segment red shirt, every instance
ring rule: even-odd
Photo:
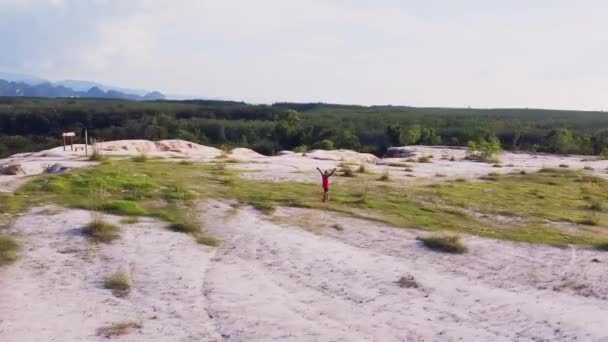
[[[322,175],[324,176],[322,176],[322,180],[323,188],[325,189],[329,189],[329,176]]]

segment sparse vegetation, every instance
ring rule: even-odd
[[[368,172],[367,168],[365,164],[361,164],[357,170],[358,173],[363,174]]]
[[[148,156],[145,154],[143,153],[137,156],[132,157],[132,160],[135,162],[141,162],[139,163],[147,162],[148,160]]]
[[[89,158],[90,161],[101,161],[105,159],[101,151],[101,147],[99,144],[95,143],[93,143],[91,150],[91,154]]]
[[[16,260],[19,249],[19,245],[16,240],[12,237],[7,235],[0,235],[0,266],[5,265],[11,263]]]
[[[110,160],[92,169],[82,169],[64,174],[41,177],[23,187],[18,196],[10,197],[10,203],[16,200],[41,203],[51,203],[89,209],[93,207],[88,188],[102,186],[104,193],[103,203],[115,200],[129,200],[137,203],[149,215],[171,223],[181,223],[194,199],[203,198],[234,199],[271,214],[278,205],[332,210],[359,216],[373,217],[396,226],[434,230],[445,230],[508,240],[550,244],[583,244],[594,245],[607,240],[592,230],[581,230],[573,235],[547,222],[579,221],[590,218],[589,204],[593,200],[602,201],[608,190],[608,182],[598,177],[591,178],[581,172],[561,169],[547,169],[527,174],[512,173],[499,176],[486,176],[492,182],[449,182],[427,186],[409,186],[405,193],[400,183],[368,182],[366,176],[353,179],[346,178],[332,189],[331,202],[320,203],[318,183],[273,182],[239,178],[237,170],[227,170],[221,174],[217,173],[214,164],[197,163],[190,165],[154,160],[144,163],[135,163],[128,160],[117,163]],[[490,215],[503,211],[506,203],[514,214],[522,220],[505,225],[495,221],[481,221],[472,216],[455,216],[453,209],[473,209],[477,212]],[[608,212],[594,212],[598,227],[608,226]],[[176,189],[188,188],[188,196],[175,195]],[[432,206],[433,212],[426,211],[428,202],[442,204]],[[582,188],[586,189],[584,195],[590,199],[582,198]]]
[[[603,251],[608,251],[608,242],[604,242],[606,243],[601,243],[597,245],[596,244],[596,249]]]
[[[84,227],[83,232],[88,236],[95,241],[100,242],[109,242],[119,237],[119,228],[105,221],[102,214],[98,213],[94,213],[91,222]]]
[[[215,247],[219,245],[219,240],[214,237],[202,234],[199,234],[196,238],[196,242],[200,244],[208,246]]]
[[[451,233],[441,232],[442,233],[437,233],[427,236],[418,238],[426,247],[430,249],[447,253],[460,254],[466,253],[468,250],[466,246],[459,240],[461,240],[460,236]]]
[[[584,168],[582,169],[589,171],[593,171],[594,169],[593,167],[589,166],[584,166]]]
[[[423,157],[419,157],[417,160],[418,163],[431,163],[431,157],[429,156],[421,156]]]
[[[419,288],[419,285],[415,278],[411,275],[407,275],[400,278],[396,283],[399,287],[406,288]]]
[[[139,218],[137,217],[123,217],[120,222],[124,224],[134,224],[139,222]]]
[[[140,329],[143,327],[141,323],[134,321],[124,321],[122,322],[118,322],[108,326],[97,329],[97,335],[107,338],[110,338],[127,334],[133,330]]]
[[[112,290],[115,295],[119,296],[123,296],[127,294],[130,290],[132,285],[130,279],[125,273],[121,272],[117,272],[107,276],[104,280],[104,288]]]
[[[8,165],[4,165],[0,166],[0,175],[15,175],[24,174],[24,172],[20,164],[10,164]]]
[[[559,167],[562,168],[569,168],[569,165],[567,164],[560,164]]]
[[[391,178],[388,169],[387,170],[386,169],[378,180],[381,181],[386,182],[391,180]]]

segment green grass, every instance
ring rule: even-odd
[[[608,213],[591,208],[593,203],[607,201],[608,182],[579,171],[564,169],[545,169],[535,173],[525,174],[516,173],[485,177],[488,181],[465,181],[438,183],[431,186],[416,185],[397,180],[390,182],[379,181],[374,174],[361,174],[356,178],[344,178],[332,187],[331,202],[321,203],[321,190],[317,183],[296,183],[248,180],[238,177],[238,171],[203,163],[185,164],[154,160],[139,164],[129,160],[113,161],[102,162],[97,168],[81,169],[65,174],[39,177],[16,192],[21,201],[10,204],[15,208],[23,208],[23,200],[29,204],[50,203],[88,209],[99,207],[99,202],[90,198],[91,189],[103,189],[103,204],[115,214],[157,217],[168,222],[174,230],[185,232],[196,238],[200,234],[200,226],[188,224],[188,216],[197,200],[205,198],[213,198],[237,200],[270,214],[279,206],[314,208],[345,213],[353,216],[370,218],[401,227],[422,229],[432,231],[451,231],[507,240],[549,244],[578,244],[597,245],[608,241],[602,231],[608,224]],[[595,222],[574,234],[546,222],[585,222],[591,219]],[[482,220],[468,213],[473,212],[485,215],[503,215],[507,209],[515,220],[506,223],[495,220]]]
[[[149,159],[147,155],[145,154],[140,154],[140,155],[132,157],[132,161],[137,162],[143,163],[148,161]]]
[[[12,263],[14,261],[17,259],[17,254],[19,250],[19,245],[16,240],[12,237],[7,235],[0,235],[0,266]]]
[[[89,237],[93,240],[99,242],[109,242],[119,237],[119,228],[107,222],[103,219],[102,215],[98,214],[94,214],[93,219],[84,227],[83,232]]]
[[[422,241],[423,245],[432,250],[448,253],[457,254],[461,254],[466,253],[468,249],[460,240],[460,236],[454,234],[441,232],[439,233],[435,233],[429,236],[424,237],[420,237],[419,240]]]

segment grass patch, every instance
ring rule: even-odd
[[[85,235],[98,242],[109,242],[119,237],[119,228],[105,221],[102,215],[98,213],[95,213],[92,220],[84,227],[83,231]]]
[[[363,174],[368,172],[367,167],[365,164],[361,164],[357,170],[357,173]]]
[[[201,227],[200,229],[200,225],[195,222],[189,221],[180,221],[182,222],[177,222],[173,223],[168,226],[169,229],[174,231],[183,233],[196,235],[196,234],[200,233]]]
[[[120,222],[124,224],[134,224],[139,222],[139,218],[137,217],[125,217],[121,219]]]
[[[219,240],[214,237],[202,234],[199,234],[196,238],[196,242],[200,244],[213,247],[217,247],[220,243]]]
[[[391,178],[388,170],[385,170],[381,176],[378,180],[380,181],[387,182],[391,180]]]
[[[606,243],[601,243],[596,245],[596,249],[603,251],[608,251],[608,242],[604,242]]]
[[[0,166],[0,175],[14,175],[25,174],[20,164],[11,164],[9,165]]]
[[[0,266],[4,265],[9,264],[16,260],[19,249],[19,245],[16,240],[12,237],[7,235],[0,235]]]
[[[561,222],[565,219],[575,222],[590,218],[589,204],[593,201],[603,202],[608,191],[608,182],[599,178],[592,178],[580,171],[561,169],[547,169],[527,174],[512,173],[486,178],[492,182],[458,181],[435,184],[431,187],[398,180],[391,182],[377,182],[372,175],[343,179],[332,187],[330,203],[321,203],[321,191],[318,183],[260,181],[240,178],[237,170],[217,171],[216,163],[198,163],[182,165],[178,163],[154,160],[142,164],[128,160],[114,161],[110,160],[94,168],[80,169],[65,174],[41,176],[19,189],[16,196],[8,197],[0,194],[0,206],[5,205],[7,210],[14,211],[27,205],[54,203],[63,206],[91,208],[113,201],[132,201],[145,211],[144,216],[153,216],[175,225],[175,230],[188,232],[195,238],[200,234],[200,226],[193,229],[183,225],[196,199],[209,198],[233,200],[250,205],[266,213],[272,213],[277,206],[303,207],[334,211],[381,221],[395,226],[436,231],[449,231],[507,240],[549,244],[578,244],[595,245],[606,240],[601,234],[592,229],[580,230],[572,234],[547,222]],[[454,215],[459,211],[474,211],[488,216],[504,212],[505,208],[521,219],[507,224],[486,220],[479,220],[473,215]],[[598,227],[608,227],[608,212],[593,210]],[[103,201],[94,201],[90,199],[90,188],[103,189]]]
[[[467,247],[459,240],[461,240],[460,236],[448,233],[443,232],[441,233],[437,233],[424,237],[420,237],[419,240],[422,241],[423,245],[432,250],[448,253],[457,254],[462,254],[468,251]]]
[[[352,178],[357,176],[356,175],[352,169],[348,167],[344,167],[339,170],[340,174],[340,176],[344,177],[348,177]]]
[[[433,157],[429,156],[421,156],[423,157],[419,157],[417,160],[418,163],[431,163],[431,158]]]
[[[584,170],[593,171],[594,169],[593,167],[589,166],[584,166],[583,170],[584,168]]]
[[[122,322],[118,322],[113,324],[109,326],[99,328],[96,332],[98,336],[101,336],[106,338],[110,338],[125,335],[129,333],[133,330],[140,329],[143,327],[141,323],[134,321],[124,321]]]
[[[126,215],[133,216],[142,216],[146,214],[146,211],[141,207],[139,203],[133,201],[127,200],[112,200],[102,203],[101,208],[105,211],[110,213]]]
[[[148,157],[146,154],[142,154],[132,157],[132,161],[135,162],[142,163],[147,162],[149,158]]]
[[[127,294],[130,290],[132,286],[131,282],[128,276],[124,273],[120,272],[116,272],[108,276],[104,279],[104,288],[112,290],[115,295],[119,296],[123,296]]]

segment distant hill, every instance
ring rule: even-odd
[[[32,78],[32,83],[2,79],[0,79],[0,97],[33,97],[56,98],[104,98],[134,100],[160,100],[166,98],[163,94],[156,91],[152,92],[138,91],[138,94],[123,92],[111,87],[106,87],[102,85],[94,85],[95,83],[80,81],[70,81],[73,82],[79,82],[80,86],[75,89],[71,87],[61,84],[61,82],[53,83],[40,79],[41,83],[33,82],[34,78]],[[93,85],[87,88],[85,84]],[[71,84],[67,80],[64,84]]]

